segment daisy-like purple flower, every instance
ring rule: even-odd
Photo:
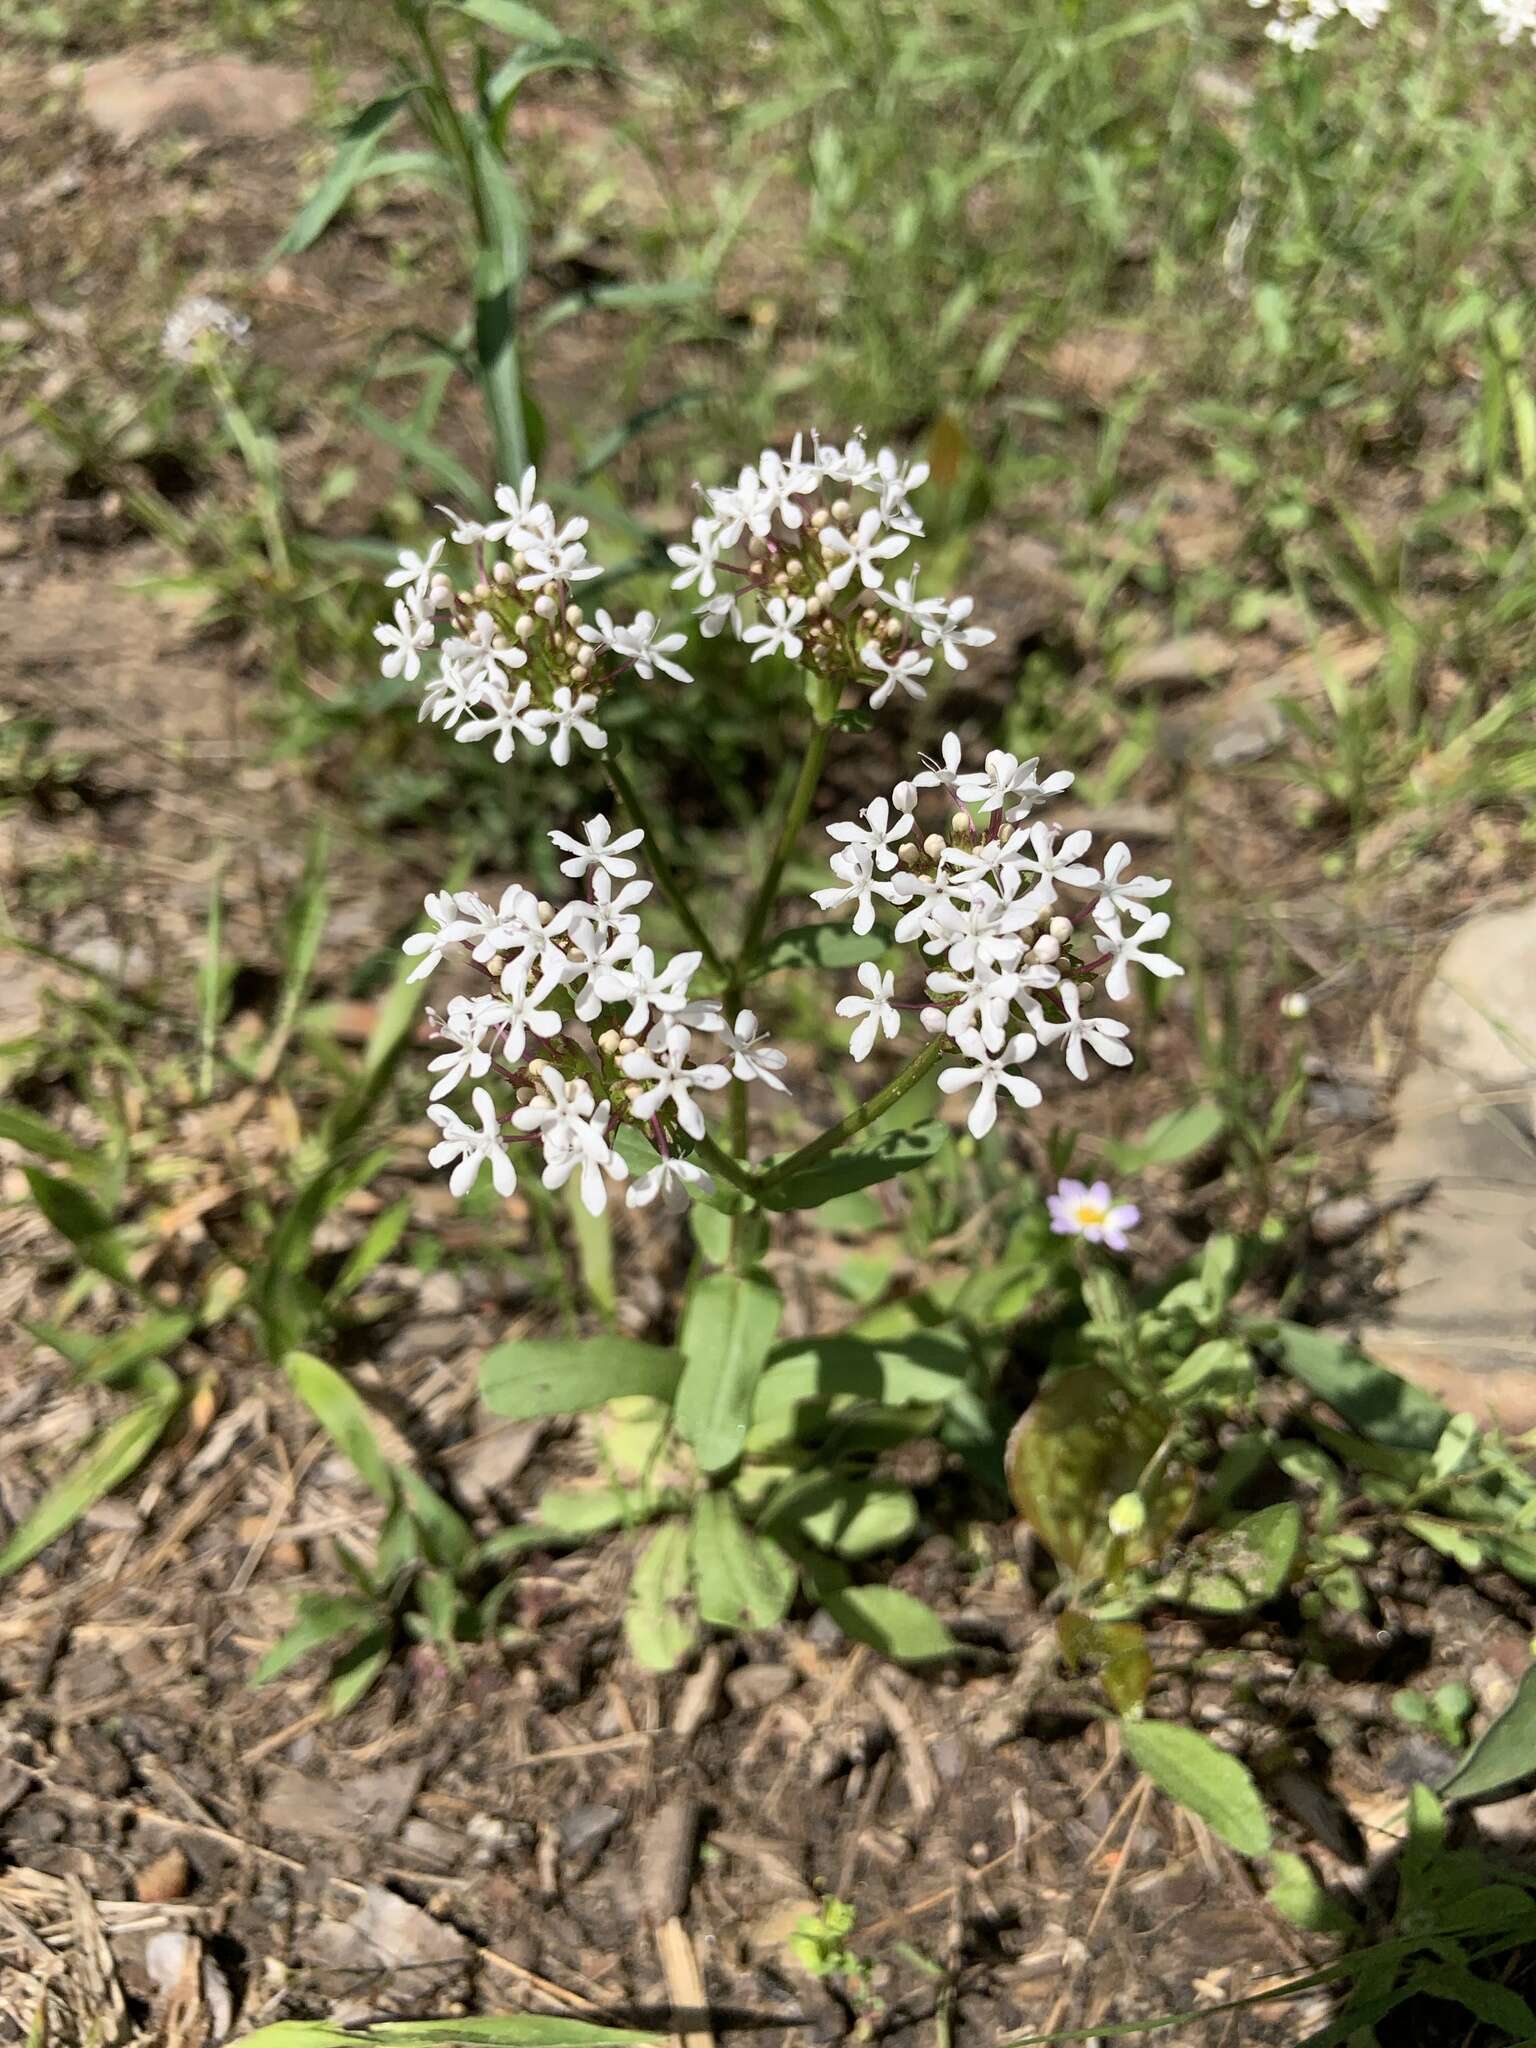
[[[1079,1235],[1091,1243],[1101,1243],[1119,1253],[1128,1249],[1128,1232],[1140,1222],[1140,1209],[1132,1203],[1117,1203],[1107,1182],[1097,1181],[1090,1186],[1076,1179],[1064,1178],[1059,1182],[1057,1190],[1047,1198],[1053,1234]]]

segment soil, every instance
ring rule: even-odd
[[[522,1566],[512,1609],[527,1646],[450,1668],[418,1648],[344,1721],[327,1720],[314,1668],[256,1690],[250,1678],[303,1593],[342,1585],[329,1538],[368,1539],[371,1512],[300,1406],[231,1331],[209,1352],[182,1437],[6,1587],[0,1618],[0,2020],[25,2039],[45,1981],[54,2036],[105,2012],[111,2038],[195,2045],[270,2019],[529,2010],[689,2031],[675,1917],[708,1999],[690,2030],[730,2044],[878,2039],[989,2048],[1016,2031],[1104,2027],[1279,1987],[1330,1951],[1265,1908],[1249,1865],[1140,1785],[1089,1691],[1062,1680],[1032,1557],[1011,1526],[927,1531],[896,1577],[939,1607],[966,1648],[950,1667],[904,1674],[840,1639],[822,1616],[707,1652],[696,1670],[659,1680],[628,1663],[615,1626],[632,1552],[626,1537]],[[121,996],[127,1114],[171,1162],[160,1284],[206,1274],[302,1125],[284,1078],[209,1107],[154,1102],[156,1064],[196,1044],[194,974],[216,866],[242,1011],[271,1017],[282,919],[313,823],[332,830],[333,918],[316,993],[369,1019],[353,977],[440,874],[430,833],[389,839],[359,823],[333,759],[271,758],[258,646],[206,628],[162,583],[177,564],[131,524],[99,475],[54,463],[51,485],[1,534],[7,717],[47,766],[0,813],[0,877],[26,951],[7,960],[0,1041],[66,1028],[78,992],[105,984]],[[1164,740],[1129,800],[1086,807],[1084,821],[1167,843],[1217,991],[1232,964],[1244,1037],[1232,1057],[1261,1093],[1296,1057],[1276,999],[1301,978],[1327,994],[1311,1026],[1309,1135],[1318,1185],[1342,1185],[1386,1101],[1422,964],[1463,911],[1520,889],[1513,820],[1481,819],[1467,848],[1447,831],[1402,863],[1384,833],[1368,892],[1330,878],[1338,828],[1300,818],[1291,785],[1236,771],[1268,753],[1275,676],[1295,695],[1320,686],[1314,665],[1283,632],[1193,649],[1157,618],[1129,688],[1167,696]],[[1377,1905],[1407,1784],[1444,1775],[1451,1756],[1393,1718],[1393,1688],[1465,1676],[1482,1725],[1508,1698],[1526,1658],[1530,1604],[1509,1584],[1466,1584],[1417,1555],[1381,1565],[1380,1621],[1321,1670],[1278,1630],[1224,1641],[1165,1631],[1153,1711],[1191,1718],[1265,1770],[1295,1845],[1346,1895]],[[514,1210],[494,1238],[456,1213],[420,1165],[401,1160],[372,1204],[405,1190],[453,1257],[435,1273],[399,1267],[393,1304],[350,1369],[416,1459],[488,1534],[592,1457],[583,1432],[496,1422],[476,1405],[473,1364],[492,1341],[546,1327],[553,1312],[499,1255],[530,1227]],[[163,206],[164,160],[108,147],[41,68],[9,60],[0,134],[38,183],[70,176],[79,260],[96,269],[88,340],[63,320],[31,330],[26,387],[93,373],[135,310],[131,234]],[[0,1508],[17,1519],[110,1405],[20,1333],[55,1308],[68,1276],[59,1241],[25,1204],[7,1149],[0,1228]],[[960,730],[983,732],[1021,658],[1054,649],[1089,700],[1105,684],[1059,569],[1069,530],[1048,546],[985,531],[971,582],[1003,635],[952,706]],[[354,227],[299,273],[268,277],[270,361],[316,393],[381,304],[403,317],[378,236]],[[203,141],[176,230],[206,266],[254,265],[299,187],[258,138]],[[1097,1091],[1105,1128],[1125,1128],[1184,1098],[1201,1065],[1191,1000],[1167,1006],[1149,1050],[1150,1087]],[[1164,2037],[1196,2048],[1301,2041],[1327,2016],[1325,1992],[1185,2020]],[[787,1936],[827,1895],[856,1901],[863,1988],[801,1970]],[[1200,1242],[1220,1183],[1201,1163],[1165,1181],[1145,1256],[1155,1265]],[[19,210],[0,241],[3,295],[40,304],[57,199]],[[622,1225],[628,1325],[659,1328],[676,1244]],[[1195,475],[1176,498],[1168,545],[1192,568],[1205,560],[1231,509]],[[102,1127],[44,1059],[27,1070],[23,1098],[90,1141]],[[291,456],[299,480],[369,448],[306,429],[296,404]],[[40,455],[15,372],[0,393],[12,458]],[[1373,1275],[1318,1263],[1312,1308],[1347,1302]],[[1536,1807],[1515,1799],[1484,1820],[1511,1849],[1531,1840]],[[591,333],[570,347],[568,390],[601,371]],[[1374,650],[1341,628],[1333,652],[1363,674]],[[1083,343],[1058,374],[1090,385],[1103,369]]]

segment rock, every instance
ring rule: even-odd
[[[134,1896],[142,1903],[167,1903],[177,1901],[185,1897],[191,1886],[192,1872],[186,1856],[179,1848],[172,1848],[142,1868],[134,1877]]]
[[[87,119],[120,148],[130,148],[149,137],[169,133],[199,137],[213,141],[271,139],[304,119],[311,101],[311,81],[306,71],[224,55],[178,64],[169,50],[150,46],[86,64],[80,80],[81,106]]]
[[[768,1663],[746,1665],[728,1674],[724,1682],[724,1690],[733,1707],[744,1712],[757,1712],[785,1696],[799,1684],[797,1674],[787,1666]]]
[[[463,1936],[386,1887],[372,1885],[348,1920],[321,1922],[317,1943],[328,1961],[338,1967],[377,1970],[381,1965],[398,1969],[457,1963],[466,1960],[471,1952]]]
[[[425,1767],[420,1763],[405,1763],[337,1781],[313,1779],[293,1770],[279,1769],[270,1775],[257,1811],[264,1826],[304,1837],[349,1840],[358,1836],[391,1837],[398,1833],[419,1790]]]
[[[1372,1162],[1375,1193],[1385,1201],[1426,1178],[1436,1182],[1433,1192],[1407,1216],[1390,1217],[1377,1239],[1396,1291],[1388,1315],[1356,1332],[1365,1349],[1380,1362],[1426,1388],[1451,1407],[1517,1432],[1536,1425],[1536,900],[1469,918],[1447,946],[1420,1003],[1416,1023],[1417,1056],[1390,1105],[1396,1132]]]
[[[1114,681],[1118,693],[1129,695],[1166,695],[1183,690],[1200,688],[1233,672],[1240,654],[1236,645],[1211,632],[1196,632],[1134,651],[1122,665]]]
[[[1312,1237],[1321,1245],[1335,1247],[1353,1242],[1391,1213],[1420,1204],[1431,1194],[1436,1184],[1432,1179],[1407,1184],[1376,1197],[1359,1194],[1339,1197],[1322,1202],[1313,1209],[1308,1219]]]
[[[595,1858],[621,1824],[623,1814],[614,1807],[589,1802],[574,1809],[561,1818],[556,1830],[562,1855],[570,1859]]]

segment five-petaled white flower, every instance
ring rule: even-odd
[[[569,686],[562,685],[554,691],[551,708],[544,714],[552,733],[549,745],[549,757],[556,766],[563,767],[568,764],[571,752],[571,736],[573,732],[593,751],[602,751],[607,745],[607,732],[595,723],[591,715],[597,709],[598,699],[592,692],[583,691],[574,696]]]
[[[754,646],[753,662],[779,653],[791,660],[799,659],[804,644],[797,630],[806,617],[806,603],[798,597],[771,596],[765,606],[766,622],[760,621],[742,630],[740,636],[744,643]]]
[[[844,589],[857,572],[863,588],[879,588],[883,582],[885,561],[905,551],[909,543],[907,535],[887,530],[880,509],[871,506],[862,513],[852,535],[830,524],[821,534],[823,555],[827,562],[826,580],[834,590]]]
[[[400,675],[407,682],[414,681],[420,673],[422,652],[433,643],[434,626],[406,599],[396,599],[392,621],[379,623],[374,629],[374,637],[387,651],[380,664],[382,674],[390,680]]]
[[[893,660],[888,659],[877,642],[871,641],[862,646],[861,655],[862,664],[885,678],[871,693],[869,701],[871,709],[881,709],[898,687],[909,698],[920,700],[926,697],[926,689],[919,679],[931,672],[933,659],[914,647],[899,651]]]
[[[637,828],[614,839],[610,819],[600,815],[583,825],[584,840],[579,841],[560,831],[551,831],[548,836],[554,845],[571,856],[560,863],[561,874],[580,880],[593,868],[617,881],[636,875],[636,863],[627,857],[629,850],[643,842],[644,832]]]
[[[398,558],[398,567],[384,578],[385,588],[406,589],[415,595],[419,603],[425,596],[437,563],[443,552],[445,543],[441,537],[432,543],[424,558],[411,549],[402,550]]]
[[[955,1041],[961,1051],[974,1065],[943,1069],[938,1076],[939,1087],[947,1094],[975,1086],[978,1092],[967,1119],[967,1127],[974,1139],[983,1139],[996,1123],[998,1089],[1006,1091],[1018,1107],[1029,1108],[1041,1101],[1041,1091],[1031,1079],[1011,1071],[1030,1057],[1037,1047],[1033,1035],[1022,1032],[1016,1034],[999,1050],[991,1050],[979,1034],[964,1034]]]
[[[483,715],[459,725],[455,734],[456,741],[471,743],[495,735],[494,759],[503,764],[511,759],[519,738],[535,745],[543,745],[550,714],[532,706],[532,690],[528,681],[519,681],[514,692],[492,686],[483,691],[480,702],[489,704]]]
[[[1130,1065],[1134,1056],[1124,1042],[1130,1028],[1120,1019],[1081,1016],[1081,996],[1076,983],[1064,981],[1054,993],[1066,1016],[1058,1022],[1047,1017],[1037,1003],[1032,1012],[1032,1029],[1041,1046],[1064,1042],[1066,1063],[1070,1072],[1082,1082],[1088,1079],[1085,1045],[1107,1064],[1119,1067]]]
[[[668,1102],[673,1105],[680,1128],[697,1140],[706,1135],[702,1111],[692,1095],[695,1090],[713,1091],[726,1087],[731,1079],[726,1067],[716,1063],[688,1064],[693,1037],[685,1025],[663,1020],[652,1030],[641,1049],[620,1058],[621,1070],[629,1079],[649,1084],[633,1102],[633,1114],[643,1122],[657,1115]]]
[[[464,1121],[446,1102],[429,1103],[428,1115],[443,1133],[441,1140],[429,1151],[429,1161],[435,1168],[454,1163],[449,1182],[450,1192],[461,1199],[475,1182],[483,1165],[489,1162],[493,1185],[499,1196],[510,1197],[516,1189],[515,1166],[503,1143],[492,1098],[487,1089],[475,1088],[471,1103],[481,1123],[478,1129]]]
[[[1129,847],[1122,841],[1117,841],[1108,850],[1104,859],[1101,883],[1102,894],[1094,910],[1126,914],[1141,922],[1152,916],[1147,902],[1164,894],[1170,886],[1170,881],[1143,876],[1124,877],[1132,859]]]
[[[659,1196],[666,1211],[679,1215],[688,1208],[695,1193],[706,1196],[714,1192],[715,1182],[705,1169],[676,1155],[669,1155],[633,1180],[627,1194],[628,1207],[645,1208]]]
[[[1129,994],[1129,966],[1135,963],[1160,978],[1182,976],[1184,968],[1171,958],[1148,950],[1169,930],[1170,920],[1166,913],[1153,914],[1127,933],[1112,910],[1103,913],[1095,909],[1094,920],[1104,945],[1112,957],[1105,979],[1106,993],[1116,1002],[1126,1001]]]
[[[858,1019],[850,1038],[849,1050],[854,1062],[861,1063],[868,1057],[882,1031],[887,1039],[895,1037],[900,1027],[900,1014],[893,1001],[895,976],[893,971],[880,972],[873,962],[864,962],[858,968],[858,980],[867,993],[863,996],[846,996],[837,1003],[836,1012],[839,1016]]]
[[[788,1060],[785,1053],[769,1045],[767,1034],[758,1030],[756,1014],[749,1009],[737,1013],[734,1026],[723,1025],[720,1034],[730,1055],[730,1068],[733,1076],[740,1081],[760,1081],[778,1092],[788,1092],[786,1084],[777,1076]]]

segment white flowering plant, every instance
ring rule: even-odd
[[[827,1470],[752,1478],[745,1464],[781,1386],[817,1391],[806,1345],[776,1345],[782,1302],[761,1264],[771,1214],[811,1208],[924,1165],[951,1137],[944,1120],[889,1121],[926,1079],[962,1105],[971,1138],[1133,1061],[1124,1007],[1138,975],[1160,980],[1183,972],[1166,951],[1168,881],[1138,873],[1129,848],[1053,822],[1048,809],[1073,778],[996,747],[969,758],[957,732],[852,817],[826,821],[828,882],[810,893],[818,918],[785,920],[784,877],[811,822],[831,746],[907,709],[994,639],[967,599],[925,592],[916,556],[924,528],[912,501],[927,472],[887,450],[800,436],[702,495],[688,539],[671,547],[673,592],[690,594],[699,630],[802,670],[809,728],[794,785],[732,937],[675,871],[661,831],[610,737],[608,708],[618,692],[687,685],[688,633],[646,609],[625,620],[582,599],[602,568],[589,557],[587,521],[557,515],[531,471],[496,490],[494,518],[461,518],[391,575],[392,615],[377,628],[384,675],[420,685],[421,717],[506,764],[528,754],[560,770],[582,749],[599,758],[614,807],[549,830],[569,891],[557,902],[517,879],[498,890],[445,889],[426,898],[426,924],[404,942],[416,976],[450,988],[429,1021],[444,1049],[430,1060],[431,1160],[462,1196],[484,1175],[502,1198],[530,1171],[598,1217],[616,1200],[637,1211],[695,1211],[702,1257],[672,1345],[570,1348],[566,1373],[544,1345],[502,1346],[487,1365],[487,1391],[503,1412],[548,1412],[634,1394],[665,1400],[667,1433],[699,1482],[690,1512],[749,1511],[725,1549],[741,1566],[733,1592],[698,1602],[704,1619],[766,1611],[762,1587],[793,1588],[796,1561],[824,1602],[846,1593],[830,1563],[810,1560]],[[798,1062],[774,1040],[779,975],[811,977],[828,1020],[844,1020],[851,1067],[891,1053],[896,1067],[847,1115],[784,1150],[758,1151],[754,1103],[788,1123],[819,1046]],[[866,1627],[843,1600],[845,1624],[890,1648],[939,1642],[930,1621]],[[669,953],[648,920],[659,895],[686,938]],[[923,1399],[970,1390],[927,1367]],[[613,1520],[632,1519],[658,1503],[627,1496],[611,1501]],[[655,1566],[690,1581],[686,1549]]]

